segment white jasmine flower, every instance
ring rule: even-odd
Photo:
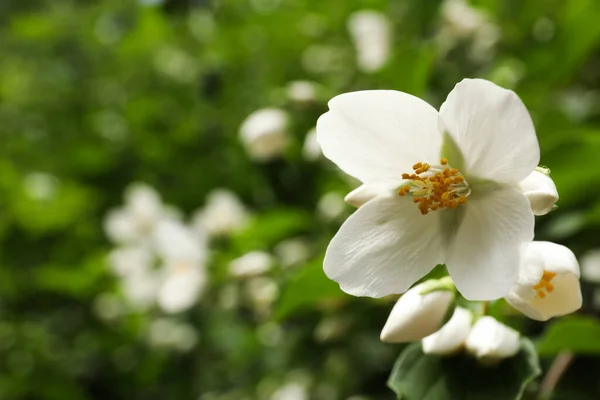
[[[113,210],[109,212],[105,221],[104,226],[107,235],[114,243],[126,244],[144,241],[149,237],[155,224],[165,216],[165,209],[159,195],[154,188],[144,184],[138,183],[134,183],[127,188],[125,194],[125,203],[124,207]]]
[[[318,87],[316,83],[308,81],[293,81],[288,84],[286,89],[288,98],[293,101],[297,103],[308,103],[312,102],[316,100]]]
[[[338,282],[343,290],[352,295],[378,297],[403,292],[438,264],[445,264],[459,291],[469,300],[488,300],[504,296],[517,279],[521,246],[533,239],[534,217],[528,200],[515,186],[533,171],[539,160],[539,148],[532,121],[524,105],[515,93],[482,79],[465,79],[454,88],[439,112],[420,99],[398,91],[364,91],[339,95],[329,102],[330,111],[321,116],[317,124],[318,139],[325,155],[347,173],[367,185],[387,190],[387,194],[367,202],[344,223],[328,247],[323,267],[328,277]]]
[[[343,195],[335,191],[331,191],[324,194],[319,200],[317,204],[317,211],[325,220],[330,221],[336,220],[344,214],[346,206]]]
[[[467,351],[475,356],[484,364],[495,364],[503,359],[512,357],[519,352],[519,333],[513,329],[507,326],[502,324],[490,316],[483,316],[476,322],[468,336],[465,343]]]
[[[273,257],[268,253],[261,251],[254,251],[247,253],[240,257],[233,260],[229,263],[229,270],[231,275],[238,277],[245,277],[259,275],[268,271],[271,267],[273,263]]]
[[[266,108],[254,112],[243,122],[240,128],[240,138],[245,147],[248,154],[254,159],[258,161],[267,161],[281,155],[287,146],[288,140],[288,134],[287,130],[288,118],[286,113],[282,110],[274,108]]]
[[[580,275],[578,262],[574,255],[568,248],[551,242],[535,241],[528,246],[524,254],[520,269],[519,279],[506,297],[507,301],[514,307],[532,319],[544,321],[556,316],[572,313],[582,306],[582,297],[579,279]]]
[[[208,194],[206,204],[203,210],[197,211],[193,217],[193,225],[194,229],[200,232],[205,232],[210,236],[216,236],[227,235],[242,229],[247,225],[249,217],[248,213],[238,197],[234,192],[226,189],[216,189]]]
[[[537,167],[529,176],[519,183],[519,187],[524,194],[529,199],[533,213],[536,215],[544,215],[551,211],[555,208],[555,203],[558,201],[559,197],[555,184],[549,175],[549,170]]]
[[[355,46],[357,55],[357,63],[360,70],[368,73],[380,70],[389,58],[391,37],[391,27],[388,18],[382,13],[371,10],[362,10],[354,13],[349,17],[347,26]]]
[[[303,147],[303,155],[306,160],[311,161],[315,161],[319,159],[322,154],[320,146],[317,140],[316,128],[312,128],[306,135]]]
[[[157,302],[159,306],[164,312],[172,314],[182,312],[192,307],[197,301],[206,286],[206,275],[203,267],[191,264],[191,265],[180,263],[167,268],[171,269],[166,276],[158,292]]]
[[[451,355],[456,353],[462,348],[467,337],[470,331],[473,317],[470,311],[460,307],[456,307],[452,316],[449,321],[436,332],[422,339],[422,349],[425,354],[432,354],[442,356]]]
[[[168,220],[158,222],[153,232],[154,243],[156,251],[162,258],[168,262],[180,262],[199,263],[204,261],[206,256],[206,243],[193,233],[192,230],[179,221]]]
[[[585,253],[581,258],[581,274],[584,280],[594,283],[600,283],[600,249],[594,249]]]
[[[380,337],[383,342],[398,343],[419,340],[435,332],[442,326],[444,318],[449,308],[455,297],[453,292],[448,290],[438,290],[422,294],[426,288],[426,283],[417,285],[406,292],[397,302],[394,306],[382,331]]]

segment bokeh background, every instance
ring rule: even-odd
[[[596,0],[481,0],[468,2],[458,0],[219,0],[2,0],[0,12],[0,398],[64,400],[105,399],[270,399],[274,400],[393,399],[384,383],[402,346],[379,343],[379,332],[395,299],[353,299],[324,277],[320,264],[328,242],[352,209],[342,199],[356,184],[320,155],[312,130],[332,95],[360,89],[397,89],[422,97],[438,108],[454,85],[465,77],[483,77],[516,91],[533,115],[542,151],[542,164],[550,168],[560,194],[559,209],[537,220],[536,238],[568,245],[586,266],[587,280],[599,279],[600,201],[600,3]],[[576,334],[575,360],[558,386],[555,399],[597,399],[600,394],[599,325],[595,318],[600,302],[592,282],[584,282],[585,305],[579,316],[568,318],[569,328],[523,320],[502,301],[493,306],[497,317],[536,338],[545,366]]]

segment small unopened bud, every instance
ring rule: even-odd
[[[381,340],[385,342],[398,343],[414,341],[419,340],[437,331],[442,325],[446,315],[452,305],[455,296],[454,291],[451,291],[442,289],[423,293],[423,289],[427,286],[428,282],[425,282],[414,287],[406,292],[395,304],[381,333]]]
[[[467,351],[479,359],[482,364],[492,365],[498,363],[503,359],[512,357],[519,352],[519,333],[513,329],[500,323],[492,317],[488,316],[484,316],[476,322],[468,336],[465,343]]]
[[[555,203],[558,201],[559,197],[556,186],[550,177],[548,169],[536,168],[530,175],[519,183],[520,189],[530,202],[532,210],[535,215],[544,215],[556,208]]]
[[[471,329],[472,319],[472,313],[462,307],[456,307],[452,316],[448,322],[438,331],[422,339],[422,346],[424,354],[430,354],[442,356],[451,355],[456,353],[463,347],[464,343],[468,336]]]

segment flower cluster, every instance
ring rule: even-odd
[[[382,340],[403,342],[423,339],[424,351],[442,354],[463,347],[482,359],[514,355],[518,348],[518,334],[488,316],[480,315],[474,318],[463,308],[458,307],[446,325],[441,324],[455,300],[455,288],[466,301],[488,301],[502,298],[531,319],[543,320],[573,312],[582,306],[578,263],[572,252],[564,246],[547,242],[534,242],[534,215],[543,215],[556,208],[558,193],[547,168],[538,167],[540,152],[533,123],[526,108],[515,93],[482,79],[466,79],[456,85],[439,111],[414,96],[396,91],[366,91],[342,94],[329,101],[329,111],[320,117],[317,124],[317,136],[324,155],[335,163],[345,172],[361,181],[362,185],[347,196],[345,201],[359,208],[344,223],[329,245],[324,260],[325,273],[351,295],[376,297],[402,293],[438,265],[446,265],[449,275],[441,289],[428,289],[432,282],[417,285],[403,295],[394,308],[382,333]]]

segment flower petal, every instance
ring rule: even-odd
[[[466,174],[505,183],[516,183],[525,178],[532,172],[539,162],[540,152],[534,126],[526,107],[514,92],[500,87],[491,82],[480,79],[465,79],[456,85],[441,108],[440,113],[446,127],[462,151],[464,158]]]
[[[530,175],[519,183],[519,188],[530,201],[532,210],[535,215],[545,215],[554,209],[559,197],[556,186],[551,178],[547,174],[537,170],[534,170]]]
[[[388,185],[399,184],[402,173],[412,172],[412,165],[418,162],[437,163],[440,156],[441,136],[438,124],[439,117],[437,111],[423,100],[403,92],[379,90],[347,93],[333,98],[329,103],[330,111],[322,115],[317,122],[317,137],[325,156],[334,162],[347,173],[368,184],[384,183]]]
[[[356,296],[382,297],[391,294],[403,293],[415,282],[443,260],[442,254],[441,237],[438,229],[438,217],[433,214],[422,216],[414,203],[408,198],[394,197],[378,197],[366,203],[347,219],[329,245],[324,260],[324,271],[329,278],[339,283],[342,290]]]
[[[522,248],[533,239],[534,219],[527,198],[517,190],[507,186],[501,186],[490,192],[473,194],[464,208],[465,215],[450,249],[449,258],[446,263],[449,273],[462,295],[469,300],[490,300],[503,297],[517,280]]]
[[[422,346],[424,354],[431,354],[443,356],[454,354],[460,350],[469,334],[471,327],[473,316],[469,310],[460,307],[456,307],[452,316],[449,321],[436,332],[422,339]]]

